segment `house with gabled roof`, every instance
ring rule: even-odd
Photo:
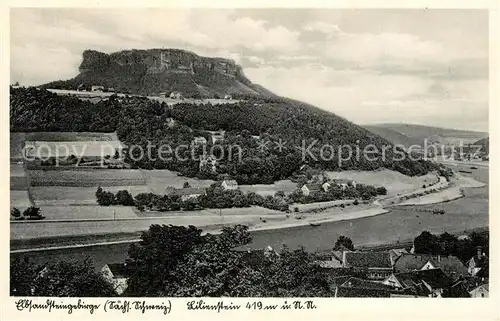
[[[482,251],[482,247],[477,247],[477,253],[467,262],[467,266],[469,274],[473,276],[477,275],[480,270],[484,268],[488,265],[488,258]]]
[[[130,275],[130,272],[128,268],[126,263],[111,263],[103,266],[101,270],[101,274],[112,284],[117,294],[120,295],[127,289],[128,285],[128,279]]]
[[[388,251],[367,252],[353,251],[344,251],[342,261],[343,267],[352,269],[355,271],[366,273],[368,279],[375,280],[384,280],[388,276],[392,274],[393,270],[391,257]]]
[[[302,184],[301,190],[303,195],[305,196],[309,196],[312,194],[317,193],[323,191],[325,191],[322,186],[322,184],[316,183],[308,183],[303,185]]]
[[[414,270],[410,272],[399,273],[395,273],[386,278],[382,283],[396,288],[401,290],[405,290],[421,296],[436,297],[442,297],[444,291],[453,286],[454,282],[440,269],[428,269],[426,270]]]
[[[472,298],[488,298],[489,296],[489,284],[486,283],[486,284],[479,285],[479,286],[468,292]]]
[[[176,188],[169,186],[166,189],[166,195],[173,196],[179,196],[183,201],[191,198],[195,198],[197,197],[205,194],[206,190],[205,188],[194,187]]]
[[[448,256],[424,254],[409,254],[403,253],[396,261],[394,265],[394,269],[396,273],[401,273],[419,270],[435,269],[439,268],[453,280],[457,280],[458,278],[468,276],[468,271],[464,264],[455,256]]]
[[[390,297],[392,293],[396,293],[397,291],[395,287],[384,284],[355,277],[342,277],[336,282],[337,285],[335,289],[335,297]]]
[[[234,180],[232,180],[226,179],[222,181],[221,186],[224,190],[234,190],[238,189],[238,183]]]

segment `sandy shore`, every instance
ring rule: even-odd
[[[407,206],[408,205],[422,205],[435,204],[449,201],[457,199],[463,197],[463,188],[473,188],[484,187],[486,184],[478,181],[471,177],[461,175],[457,172],[455,176],[449,184],[448,187],[440,191],[434,193],[411,199],[406,200],[398,204],[399,205]]]

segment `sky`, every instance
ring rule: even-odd
[[[176,48],[190,50],[200,55],[233,59],[242,66],[245,74],[250,80],[280,95],[302,100],[339,115],[359,124],[392,123],[410,123],[451,128],[488,131],[488,14],[487,10],[411,9],[211,9],[114,9],[15,8],[11,10],[10,20],[11,30],[11,81],[27,85],[37,85],[55,80],[72,78],[77,75],[83,51],[89,49],[110,53],[127,49]]]

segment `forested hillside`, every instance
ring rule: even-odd
[[[361,150],[370,143],[380,149],[389,142],[376,135],[340,117],[309,105],[286,99],[252,99],[229,105],[209,105],[180,104],[170,107],[165,104],[139,97],[113,97],[95,104],[70,97],[62,97],[42,89],[28,88],[11,89],[11,131],[23,132],[38,131],[97,131],[106,132],[117,131],[119,139],[128,146],[139,145],[146,151],[148,142],[154,146],[168,145],[173,149],[180,145],[190,145],[196,136],[210,137],[207,130],[226,130],[226,135],[221,147],[215,151],[226,155],[217,163],[217,174],[229,174],[241,183],[268,183],[289,177],[305,163],[318,168],[332,170],[347,170],[351,169],[372,170],[382,167],[396,170],[407,175],[421,175],[436,167],[427,161],[393,160],[393,152],[388,149],[385,159],[369,160],[362,157],[353,157],[339,164],[337,160],[337,148],[341,145],[351,145],[354,151],[357,145]],[[125,159],[134,167],[176,170],[188,176],[196,176],[202,178],[217,178],[216,174],[199,166],[199,157],[193,159],[191,149],[184,148],[177,157],[165,161],[145,157],[135,162],[129,153]],[[229,152],[236,145],[241,147],[241,160],[237,157],[228,158]],[[312,157],[306,152],[306,160],[300,148],[312,145],[310,149]],[[197,157],[202,153],[203,148],[199,146],[193,152]],[[172,117],[176,123],[173,127],[167,125]],[[152,148],[152,155],[158,155],[158,149]],[[322,148],[326,143],[335,149]],[[213,143],[208,138],[208,151]],[[260,139],[256,139],[251,135],[260,135]],[[262,142],[266,142],[266,148],[262,148]],[[327,153],[333,150],[333,155]]]

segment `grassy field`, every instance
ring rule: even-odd
[[[289,180],[282,180],[276,182],[273,184],[267,184],[245,185],[240,185],[240,189],[245,193],[254,192],[263,196],[274,195],[278,191],[284,191],[286,194],[291,193],[297,188],[297,184]]]
[[[16,207],[22,211],[32,205],[30,200],[28,191],[24,190],[23,191],[17,190],[11,190],[10,193],[10,207]]]
[[[121,142],[116,140],[100,141],[30,141],[26,140],[26,146],[31,146],[27,151],[27,155],[30,157],[42,158],[55,157],[66,157],[72,155],[79,157],[85,156],[90,157],[95,157],[114,156],[116,151],[117,150],[123,148]]]
[[[145,185],[146,181],[139,170],[121,170],[96,169],[92,170],[79,170],[75,171],[69,170],[32,170],[28,171],[31,181],[31,186],[71,186],[76,187],[119,186],[130,186]]]
[[[376,171],[354,171],[332,172],[326,172],[329,178],[334,179],[350,179],[363,184],[386,187],[389,195],[395,195],[409,192],[416,189],[421,188],[424,184],[435,183],[439,181],[436,175],[430,173],[423,176],[412,177],[406,176],[398,172],[385,169]]]
[[[53,206],[74,205],[97,205],[95,194],[97,187],[73,187],[51,186],[38,186],[36,187],[31,187],[31,194],[34,200],[37,205]],[[120,190],[127,190],[134,196],[140,193],[147,193],[151,191],[146,185],[140,185],[136,186],[132,185],[133,186],[112,186],[102,187],[107,191],[115,193]]]
[[[113,206],[105,207],[96,205],[94,206],[42,206],[40,207],[42,215],[45,216],[47,220],[68,219],[70,220],[75,219],[112,219],[137,218],[137,217],[131,207],[117,206]]]
[[[142,174],[146,181],[147,185],[153,193],[164,195],[166,186],[171,186],[177,188],[182,188],[184,183],[187,182],[193,187],[198,187],[205,188],[210,186],[215,181],[209,180],[202,180],[195,178],[191,178],[179,176],[177,173],[167,170],[141,170]]]
[[[26,140],[31,141],[47,141],[51,142],[80,141],[114,141],[118,140],[116,133],[85,132],[32,132],[30,133],[25,133]]]
[[[23,156],[22,151],[25,144],[26,139],[26,134],[24,133],[10,133],[10,159],[13,161],[18,160],[22,160]]]
[[[25,177],[26,175],[23,164],[10,163],[10,176],[13,177]]]

